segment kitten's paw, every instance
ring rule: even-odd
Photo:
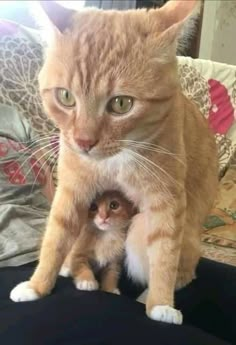
[[[98,282],[95,280],[76,280],[75,283],[76,288],[80,290],[90,291],[97,290],[99,286],[98,287]]]
[[[149,315],[150,318],[156,321],[159,321],[169,323],[178,324],[182,324],[183,320],[183,317],[181,311],[177,310],[174,308],[167,305],[157,305],[152,308]]]
[[[136,301],[141,303],[146,304],[147,297],[148,291],[148,289],[144,290],[144,292],[140,295],[138,297],[136,300]]]
[[[66,277],[70,277],[71,275],[70,268],[65,266],[62,266],[59,273],[59,276]]]
[[[15,302],[19,302],[32,301],[39,299],[41,297],[34,289],[30,287],[29,282],[30,281],[26,281],[19,284],[14,288],[13,289],[10,294],[10,299]]]
[[[117,288],[113,290],[112,293],[115,294],[120,295],[120,290]]]

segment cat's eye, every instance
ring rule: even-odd
[[[98,207],[96,203],[92,203],[90,207],[90,211],[94,212],[97,211]]]
[[[116,115],[121,115],[125,114],[129,112],[133,106],[133,98],[128,96],[118,96],[111,99],[108,104],[107,107],[108,112],[112,113]]]
[[[112,202],[111,200],[109,207],[110,205],[110,209],[115,210],[117,210],[119,207],[120,206],[118,201],[114,200]]]
[[[74,107],[76,103],[73,95],[69,90],[62,88],[58,88],[55,90],[56,96],[56,97],[58,101],[62,106],[67,107]]]

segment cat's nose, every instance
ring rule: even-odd
[[[108,220],[108,216],[107,215],[101,216],[100,214],[100,223],[107,223]]]
[[[97,141],[95,140],[87,140],[79,139],[75,139],[76,142],[80,148],[84,151],[88,152],[96,145]]]

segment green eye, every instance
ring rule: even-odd
[[[118,96],[111,99],[108,104],[108,111],[115,114],[120,115],[124,114],[130,111],[133,105],[133,98],[128,96]]]
[[[76,103],[75,100],[74,96],[72,94],[69,90],[63,88],[60,88],[56,89],[56,95],[57,99],[61,105],[65,106],[66,107],[74,107]]]
[[[110,202],[110,209],[117,210],[119,207],[120,206],[118,201],[114,200]]]

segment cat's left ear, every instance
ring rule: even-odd
[[[76,14],[76,11],[64,7],[60,5],[54,1],[50,0],[51,1],[36,1],[32,6],[32,13],[37,23],[42,30],[42,34],[43,38],[49,43],[57,36],[62,35],[66,29],[70,27],[74,14]]]
[[[75,11],[61,6],[57,3],[56,2],[51,0],[52,1],[39,1],[39,3],[41,7],[47,16],[53,26],[62,33],[70,26],[71,20]]]
[[[165,5],[158,10],[160,17],[162,21],[162,32],[159,36],[159,44],[165,54],[172,56],[176,54],[177,42],[183,28],[185,24],[191,16],[195,15],[196,13],[200,12],[201,6],[201,0],[169,0]]]

